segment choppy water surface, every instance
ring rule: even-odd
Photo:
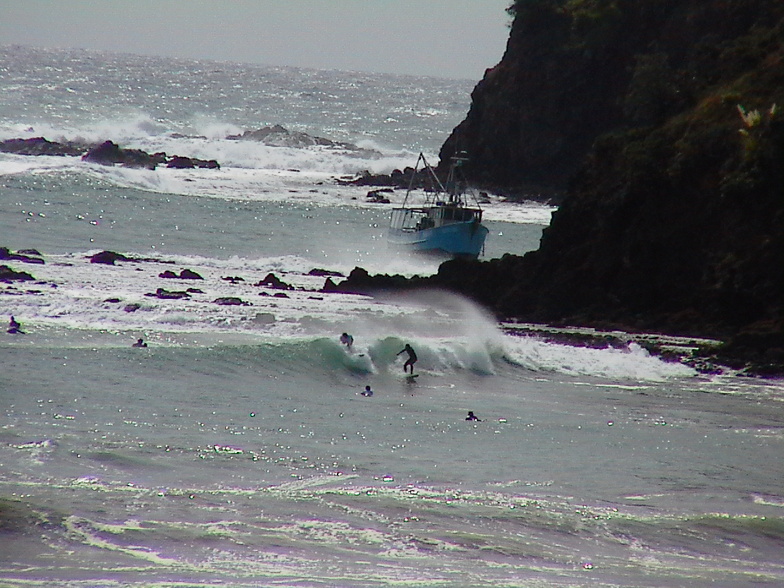
[[[0,52],[0,139],[41,135],[54,139],[111,139],[124,146],[220,160],[221,170],[136,170],[89,165],[75,158],[0,156],[0,247],[39,249],[46,264],[6,263],[36,280],[0,285],[0,317],[16,316],[26,334],[0,333],[0,525],[0,575],[3,586],[593,586],[776,585],[784,583],[783,386],[727,374],[709,377],[651,356],[636,344],[622,350],[574,348],[506,334],[487,313],[464,300],[440,292],[384,298],[323,293],[327,272],[337,281],[358,265],[374,273],[427,274],[436,271],[438,260],[403,257],[386,249],[384,232],[390,205],[368,203],[363,189],[339,186],[334,178],[366,169],[383,172],[412,163],[421,148],[431,157],[468,108],[467,82],[3,47]],[[484,212],[491,230],[485,257],[534,250],[551,210],[538,204],[507,204],[491,195]],[[362,150],[268,146],[227,140],[225,135],[272,124],[358,145]],[[409,342],[419,354],[416,380],[404,379],[400,351]],[[90,254],[114,250],[144,261],[90,264]],[[196,271],[202,280],[161,279],[162,272]],[[278,291],[264,281],[270,272],[292,288]],[[356,337],[350,353],[337,340],[344,330]],[[159,288],[188,294],[176,299],[151,296]],[[469,409],[483,420],[465,421]],[[140,337],[149,347],[130,347]]]

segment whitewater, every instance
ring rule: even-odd
[[[386,173],[412,165],[420,152],[437,162],[439,147],[469,109],[472,81],[0,46],[0,139],[45,137],[51,141],[114,142],[122,147],[217,160],[221,169],[135,169],[86,163],[78,157],[0,155],[0,245],[45,262],[0,261],[35,278],[0,284],[0,530],[0,586],[316,587],[647,586],[771,586],[784,584],[784,384],[731,373],[707,374],[651,355],[639,342],[607,349],[568,346],[514,330],[463,297],[435,291],[371,297],[325,291],[358,266],[376,274],[431,275],[441,260],[403,255],[386,247],[389,212],[406,195],[396,189],[387,205],[367,198],[368,188],[344,184],[362,172]],[[535,250],[554,208],[488,194],[481,199],[489,234],[483,259]],[[329,143],[245,141],[230,137],[276,125]],[[417,351],[416,379],[404,377],[400,352],[407,343]],[[110,265],[90,262],[93,254],[112,250],[130,259]],[[11,315],[25,333],[5,333]],[[339,343],[343,331],[355,337],[351,350]]]

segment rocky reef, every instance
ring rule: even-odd
[[[110,166],[118,164],[124,167],[154,169],[159,165],[165,165],[170,168],[185,169],[205,168],[210,169],[219,169],[220,165],[214,160],[203,160],[196,158],[176,155],[170,156],[163,152],[151,154],[139,149],[122,148],[110,140],[96,144],[92,144],[69,141],[65,143],[50,141],[42,136],[26,139],[17,138],[0,141],[0,152],[31,156],[80,156],[83,161]]]

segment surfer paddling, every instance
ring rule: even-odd
[[[7,330],[8,334],[25,334],[21,329],[21,324],[13,317],[15,316],[10,316],[9,326]]]
[[[410,345],[411,344],[406,344],[403,350],[397,353],[398,356],[405,352],[408,354],[408,358],[404,364],[403,367],[405,374],[407,371],[407,369],[410,365],[410,372],[413,376],[413,367],[417,360],[417,356],[414,350]]]
[[[467,421],[481,421],[474,413],[473,411],[468,411],[468,416],[464,419]]]
[[[132,347],[137,348],[145,348],[148,346],[147,345],[142,338],[139,338],[136,343],[133,344]]]

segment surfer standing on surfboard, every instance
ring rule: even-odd
[[[407,367],[411,367],[411,375],[413,375],[413,367],[417,360],[417,356],[410,344],[406,344],[403,350],[397,353],[398,356],[406,351],[408,354],[408,358],[403,366],[404,372],[407,372]]]
[[[353,336],[352,336],[345,332],[343,332],[340,338],[340,343],[346,345],[347,350],[351,350],[353,343],[354,339]]]

